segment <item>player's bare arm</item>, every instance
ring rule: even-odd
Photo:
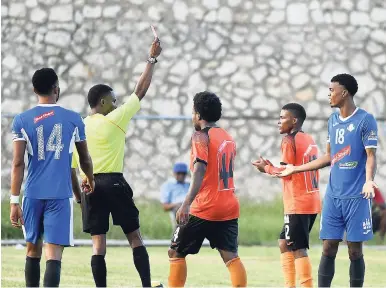
[[[157,60],[152,60],[150,59],[154,59],[159,56],[162,50],[159,39],[157,37],[153,42],[150,49],[149,55],[150,57],[146,65],[145,70],[142,74],[137,84],[134,92],[138,96],[139,100],[143,100],[142,99],[146,94],[151,82],[156,61]]]
[[[286,169],[283,171],[277,174],[278,177],[283,177],[302,172],[318,170],[331,165],[330,143],[327,143],[327,150],[326,154],[314,160],[302,165],[298,166],[294,166],[290,164],[286,165]]]
[[[25,165],[24,158],[25,151],[26,147],[26,141],[13,141],[13,159],[12,163],[11,184],[11,208],[10,217],[11,223],[13,227],[20,228],[24,223],[21,209],[19,204],[19,200],[22,182],[23,182]]]
[[[78,179],[77,177],[77,173],[75,168],[72,168],[71,171],[72,186],[73,192],[75,198],[77,203],[80,203],[81,199],[81,191]]]
[[[364,198],[369,199],[374,197],[375,193],[374,188],[378,188],[374,181],[375,176],[377,167],[376,158],[376,148],[366,148],[367,159],[366,162],[366,181],[363,187],[362,192]]]
[[[79,157],[79,163],[82,170],[85,174],[87,178],[87,183],[89,186],[90,193],[94,190],[95,185],[93,171],[93,166],[91,158],[88,151],[87,145],[87,141],[80,141],[82,142],[77,142],[75,143],[76,147]]]
[[[258,171],[262,173],[265,173],[272,177],[277,177],[277,174],[285,170],[285,166],[277,167],[274,166],[271,162],[271,161],[260,156],[260,159],[256,160],[257,161],[252,161],[252,165],[255,166]],[[290,176],[288,176],[284,179],[291,178],[291,176]]]
[[[265,173],[273,177],[277,177],[277,173],[278,174],[285,170],[286,165],[290,164],[294,164],[295,162],[296,155],[294,145],[294,139],[286,137],[284,137],[281,145],[282,153],[282,160],[280,163],[281,167],[276,167],[268,160],[260,156],[260,160],[257,164],[257,166],[253,164],[260,172]],[[287,180],[291,178],[291,176],[287,176],[285,179]]]
[[[194,165],[194,169],[190,186],[188,194],[186,196],[184,201],[178,211],[177,210],[176,219],[178,224],[183,224],[187,222],[189,214],[189,210],[190,206],[198,193],[202,184],[207,167],[208,166],[204,163],[200,162],[196,162]]]

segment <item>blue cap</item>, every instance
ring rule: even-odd
[[[185,163],[179,162],[177,164],[176,162],[173,168],[173,172],[176,173],[187,173],[188,171],[188,167]]]

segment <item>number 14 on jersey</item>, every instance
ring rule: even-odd
[[[234,170],[234,161],[236,152],[235,145],[234,141],[224,141],[220,146],[218,152],[218,157],[217,155],[218,160],[219,176],[219,191],[235,190],[233,174]]]

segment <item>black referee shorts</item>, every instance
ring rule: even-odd
[[[111,212],[114,224],[120,226],[125,234],[131,233],[139,228],[139,212],[134,203],[133,198],[133,192],[131,188],[124,178],[122,173],[104,173],[100,174],[95,174],[95,188],[94,192],[88,195],[82,193],[81,205],[82,211],[83,231],[92,235],[97,235],[106,234],[109,229],[109,218]]]

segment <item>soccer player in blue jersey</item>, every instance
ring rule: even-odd
[[[339,108],[339,112],[334,112],[329,118],[328,127],[327,154],[309,163],[299,166],[287,165],[286,170],[279,174],[280,177],[286,176],[296,173],[320,169],[327,166],[331,166],[330,175],[322,211],[320,237],[323,241],[323,250],[318,273],[318,287],[330,287],[335,271],[335,259],[339,244],[343,238],[344,231],[346,231],[349,256],[351,262],[349,271],[350,279],[350,287],[362,287],[364,282],[365,270],[362,248],[362,243],[373,238],[371,210],[371,199],[374,195],[374,189],[378,187],[374,182],[376,170],[377,124],[373,116],[355,105],[353,98],[359,88],[356,79],[348,74],[338,74],[331,79],[329,96],[331,108]]]
[[[39,287],[40,277],[40,262],[43,245],[43,237],[45,244],[46,268],[44,278],[44,287],[59,287],[60,278],[62,253],[65,246],[73,246],[73,225],[72,220],[73,206],[71,176],[71,166],[72,154],[75,145],[79,154],[81,166],[87,177],[90,190],[92,191],[94,186],[93,169],[92,162],[88,152],[83,121],[79,114],[56,105],[60,91],[58,78],[54,70],[50,68],[42,68],[34,73],[32,80],[34,91],[38,97],[38,105],[18,115],[14,118],[12,130],[13,136],[13,156],[11,180],[11,211],[10,215],[12,227],[22,227],[27,245],[27,254],[25,266],[25,273],[26,287]],[[26,149],[28,154],[28,173],[25,185],[22,206],[19,206],[19,198],[24,175],[24,156]]]

